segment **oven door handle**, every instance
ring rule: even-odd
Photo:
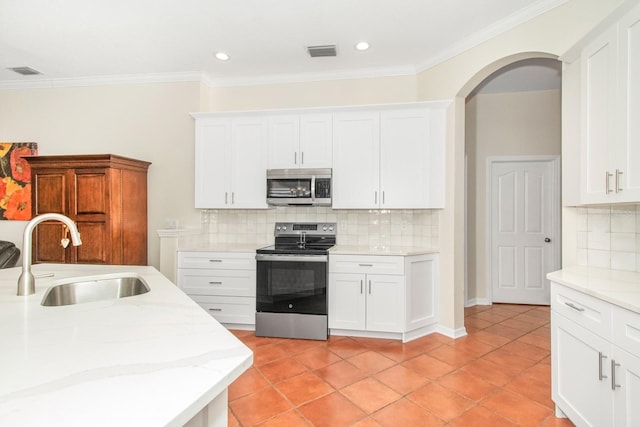
[[[328,255],[302,255],[280,254],[256,254],[256,261],[276,261],[299,262],[328,262]]]

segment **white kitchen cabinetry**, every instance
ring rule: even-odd
[[[640,315],[561,285],[552,282],[551,296],[552,300],[551,332],[552,336],[552,397],[557,406],[578,426],[627,426],[640,425],[640,409],[637,404],[640,399],[640,359],[637,355],[640,348]]]
[[[333,180],[334,184],[333,207],[341,209],[378,208],[444,208],[444,157],[445,135],[445,103],[438,102],[414,107],[376,109],[361,111],[347,111],[334,114],[333,139]]]
[[[221,323],[243,328],[253,328],[255,324],[256,282],[256,272],[255,253],[234,253],[212,252],[185,251],[178,253],[178,286],[204,309]]]
[[[304,114],[276,115],[269,118],[268,168],[273,169],[306,168],[332,168],[332,115],[328,113],[321,113],[313,114]]]
[[[329,327],[333,335],[347,335],[400,338],[406,341],[431,332],[437,320],[436,308],[437,292],[437,254],[409,256],[329,255]]]
[[[195,170],[195,208],[266,208],[267,122],[263,117],[241,116],[243,117],[196,117]]]
[[[575,139],[579,139],[580,153],[580,204],[590,204],[640,201],[640,124],[637,119],[640,115],[640,87],[636,83],[640,68],[640,4],[627,11],[631,2],[625,4],[620,18],[597,30],[582,47],[579,54],[581,87],[580,92],[580,133],[572,132],[571,138],[564,140],[563,144],[575,144]],[[573,118],[570,109],[563,111],[565,119]],[[565,61],[572,62],[573,53],[569,53]],[[570,79],[579,78],[573,73],[566,76]]]

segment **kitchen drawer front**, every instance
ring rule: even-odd
[[[640,314],[615,306],[613,308],[613,340],[614,344],[635,355],[640,355]]]
[[[190,269],[178,269],[178,285],[184,292],[190,295],[218,295],[252,297],[256,297],[256,274],[255,270],[234,270]]]
[[[250,324],[255,324],[255,314],[256,298],[240,297],[208,296],[195,295],[190,297],[196,302],[213,317],[221,323]]]
[[[246,270],[255,270],[256,266],[255,257],[255,253],[236,253],[214,252],[178,252],[178,268],[205,269],[223,269]]]
[[[371,256],[349,255],[333,255],[329,254],[329,273],[348,273],[381,274],[391,274],[404,275],[404,257],[400,256]]]
[[[560,314],[576,322],[587,329],[604,338],[610,340],[612,335],[612,307],[609,303],[556,283],[552,282],[551,291],[551,309],[555,312]]]

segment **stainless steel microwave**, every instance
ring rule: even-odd
[[[267,203],[270,205],[301,205],[324,206],[331,206],[331,194],[332,188],[331,179],[332,171],[330,168],[312,169],[304,169],[273,169],[267,170]]]

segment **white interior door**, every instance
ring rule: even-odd
[[[490,236],[489,270],[493,302],[533,304],[550,304],[549,282],[546,278],[547,273],[559,268],[559,235],[559,211],[560,213],[558,157],[534,158],[528,157],[521,159],[490,160],[489,210]]]

